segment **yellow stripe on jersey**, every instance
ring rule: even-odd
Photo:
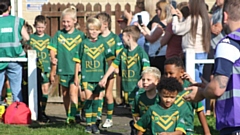
[[[174,130],[179,131],[180,131],[184,133],[185,135],[186,133],[186,131],[182,128],[178,127]]]
[[[129,66],[127,66],[129,70],[134,64],[136,64],[139,59],[139,58],[138,54],[136,54],[132,57],[133,56],[128,56],[127,59],[127,65]],[[124,53],[123,53],[123,54],[127,55]]]
[[[156,123],[162,128],[166,131],[167,130],[175,123],[173,122],[176,122],[178,118],[178,115],[175,119],[174,117],[177,115],[179,114],[178,113],[180,112],[176,111],[171,115],[170,116],[168,115],[160,116],[154,111],[151,113],[153,114],[152,119],[155,120],[157,118],[158,121]]]
[[[122,49],[116,50],[116,56],[121,52],[123,48],[120,48]]]
[[[118,64],[117,66],[116,64],[112,62],[111,66],[115,67],[113,68],[118,68]]]
[[[77,58],[73,58],[73,61],[79,63],[81,62],[81,60]]]
[[[70,51],[74,48],[81,42],[82,42],[82,39],[80,35],[76,36],[78,37],[72,38],[66,38],[61,35],[59,35],[58,40],[68,51]]]
[[[147,130],[142,127],[136,124],[138,123],[135,123],[134,125],[134,126],[136,129],[142,132],[145,132]]]
[[[40,51],[41,51],[47,47],[49,43],[49,39],[43,40],[36,40],[32,38],[30,40],[30,44],[34,47]]]
[[[181,107],[184,103],[183,99],[182,101],[183,97],[184,96],[190,93],[190,91],[186,91],[186,92],[182,94],[182,95],[177,97],[177,99],[174,103],[179,107]]]
[[[197,112],[199,112],[204,110],[204,106],[201,107],[194,110]]]
[[[115,58],[115,56],[112,56],[106,59],[107,61],[112,60],[116,59]]]
[[[51,46],[47,46],[47,50],[48,49],[52,50],[57,53],[57,49]]]
[[[110,48],[117,43],[115,42],[114,38],[111,38],[111,39],[107,41],[107,43],[109,47]]]
[[[139,113],[133,113],[133,115],[132,113],[133,117],[139,117],[140,116]]]
[[[104,53],[105,48],[104,50],[104,45],[102,44],[98,47],[89,48],[88,46],[84,44],[84,48],[86,49],[84,49],[86,54],[93,59],[96,59],[103,51]]]

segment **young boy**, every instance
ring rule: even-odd
[[[84,40],[81,44],[79,51],[73,59],[76,63],[75,74],[75,78],[74,80],[75,84],[78,83],[78,73],[81,66],[81,71],[82,79],[81,77],[82,88],[85,92],[86,97],[85,106],[84,105],[85,109],[86,120],[87,126],[85,131],[89,133],[99,133],[99,129],[96,125],[98,108],[99,104],[98,99],[99,101],[99,96],[100,92],[104,90],[103,88],[99,87],[98,83],[101,79],[103,77],[106,65],[106,60],[110,63],[112,59],[116,58],[113,55],[111,50],[106,43],[105,40],[100,37],[99,37],[101,26],[101,24],[99,20],[95,18],[89,18],[87,21],[87,34],[88,38]]]
[[[122,80],[122,85],[124,92],[125,97],[125,101],[129,103],[131,107],[132,106],[136,93],[138,90],[138,81],[140,85],[141,84],[139,81],[141,78],[141,74],[143,70],[147,67],[149,67],[149,60],[148,56],[144,50],[137,44],[137,41],[140,35],[140,31],[137,26],[127,26],[123,31],[123,40],[126,47],[121,51],[117,57],[113,62],[106,73],[103,78],[99,83],[100,86],[105,87],[108,77],[118,68],[120,69]]]
[[[49,82],[49,74],[51,69],[50,66],[50,61],[49,52],[47,48],[48,44],[49,45],[51,38],[50,36],[44,33],[46,26],[46,20],[44,16],[40,15],[37,15],[35,19],[34,26],[36,30],[36,31],[34,34],[30,35],[30,39],[29,44],[31,47],[37,51],[37,56],[40,62],[42,63],[43,67],[43,72],[41,73],[42,77],[41,81],[42,85],[41,90],[42,88],[42,98],[41,103],[42,119],[48,121],[49,119],[47,115],[45,114],[45,110],[48,98],[48,91],[50,83]]]
[[[143,89],[146,90],[142,93],[136,95],[133,106],[132,107],[132,111],[134,122],[130,122],[130,123],[136,123],[142,115],[146,113],[146,112],[150,106],[155,104],[159,102],[159,99],[157,93],[157,85],[159,82],[161,76],[161,72],[155,67],[147,67],[142,73],[142,81]],[[135,132],[132,126],[134,125],[132,124],[131,125],[132,130],[131,135],[134,135],[134,131]],[[149,132],[148,130],[145,132]]]
[[[138,135],[146,134],[147,128],[151,129],[149,130],[150,134],[155,135],[165,135],[170,134],[179,135],[186,134],[185,127],[184,117],[183,112],[185,110],[179,110],[179,106],[178,108],[174,103],[177,97],[178,93],[182,91],[182,87],[180,83],[179,83],[177,79],[171,77],[169,78],[164,78],[162,79],[157,87],[159,96],[161,101],[157,104],[150,106],[146,113],[140,118],[134,126],[138,131]]]
[[[196,110],[199,120],[203,127],[204,133],[206,135],[210,135],[210,133],[203,110],[204,109],[201,102],[195,103],[185,102],[182,97],[190,92],[188,91],[183,91],[179,93],[175,102],[175,104],[179,107],[184,109],[185,111],[186,117],[184,118],[186,123],[186,131],[187,135],[192,135],[194,130],[194,110]],[[172,77],[176,78],[182,85],[184,89],[185,88],[188,87],[191,83],[195,83],[195,81],[190,78],[187,73],[184,72],[184,65],[181,59],[177,57],[173,57],[166,60],[164,68],[166,78],[167,77]]]
[[[101,38],[103,38],[108,46],[112,51],[113,55],[116,57],[122,49],[123,47],[122,42],[119,37],[119,36],[111,32],[111,16],[105,12],[102,12],[98,14],[97,13],[96,17],[101,23]],[[107,85],[105,91],[106,98],[107,102],[107,116],[106,120],[102,126],[105,128],[111,127],[113,124],[112,117],[114,106],[114,102],[112,89],[113,89],[115,75],[113,73],[108,79]],[[103,91],[100,95],[99,100],[99,106],[98,115],[98,119],[101,120],[102,107],[103,105],[104,92]],[[107,69],[109,67],[106,67],[106,71]]]

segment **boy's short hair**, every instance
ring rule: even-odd
[[[173,77],[168,77],[170,78],[166,77],[163,77],[160,81],[160,82],[157,86],[157,88],[159,92],[159,93],[164,89],[170,92],[174,92],[177,91],[178,93],[182,91],[183,89],[182,85],[181,84],[177,79]]]
[[[150,74],[151,74],[155,77],[160,80],[161,76],[161,73],[159,69],[155,67],[147,67],[143,72],[142,70],[142,75],[147,74],[145,73]]]
[[[225,0],[223,6],[224,4],[223,8],[223,12],[226,12],[227,13],[230,20],[235,21],[239,21],[240,19],[240,13],[239,15],[240,11],[240,4],[239,0]]]
[[[108,23],[108,29],[111,30],[111,17],[108,13],[104,12],[102,12],[98,14],[97,13],[96,18]]]
[[[133,39],[136,43],[140,36],[140,31],[138,27],[134,25],[130,26],[126,26],[128,27],[124,28],[122,33],[126,33],[132,36]]]
[[[97,18],[91,17],[92,18],[88,18],[86,24],[87,29],[89,29],[93,27],[98,30],[102,29],[101,28],[101,23]]]
[[[41,15],[39,15],[35,17],[34,25],[37,25],[37,23],[41,23],[46,24],[46,20],[45,16]]]
[[[177,57],[172,57],[168,59],[167,59],[164,64],[165,65],[170,65],[168,64],[175,65],[177,67],[179,67],[183,69],[184,69],[184,64],[181,58]]]

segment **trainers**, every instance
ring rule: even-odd
[[[93,124],[92,127],[92,133],[96,134],[100,133],[100,132],[96,124]]]
[[[113,121],[110,119],[106,119],[106,120],[102,127],[104,128],[108,128],[112,126],[113,125]]]
[[[44,113],[46,112],[42,112],[42,116],[41,119],[42,121],[47,123],[50,122],[50,118]]]
[[[75,118],[76,117],[68,117],[66,121],[67,124],[71,124],[76,123]]]
[[[100,116],[97,116],[96,124],[99,128],[99,126],[102,122],[102,120]]]
[[[92,133],[92,126],[91,125],[87,125],[85,129],[85,132],[90,133]]]
[[[81,122],[86,122],[85,112],[86,111],[82,110],[80,117]]]
[[[80,114],[76,114],[75,117],[75,119],[76,123],[80,123],[81,122],[81,118]]]

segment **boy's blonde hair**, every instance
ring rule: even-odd
[[[136,43],[140,36],[140,31],[138,27],[134,25],[130,26],[126,26],[128,27],[124,28],[122,33],[126,33],[132,36],[133,39]]]
[[[145,74],[150,74],[157,78],[159,81],[161,77],[161,73],[159,69],[155,67],[148,67],[143,71],[142,72],[142,76]]]
[[[102,12],[98,14],[97,13],[96,18],[102,20],[103,22],[107,22],[108,25],[108,29],[111,30],[111,17],[108,13],[104,12]]]
[[[73,20],[77,20],[77,14],[76,7],[74,6],[69,6],[71,7],[67,8],[64,10],[62,12],[61,18],[62,18],[66,15],[70,15],[71,16]]]
[[[94,28],[98,30],[101,30],[101,23],[97,18],[91,17],[87,19],[86,26],[87,29]]]

